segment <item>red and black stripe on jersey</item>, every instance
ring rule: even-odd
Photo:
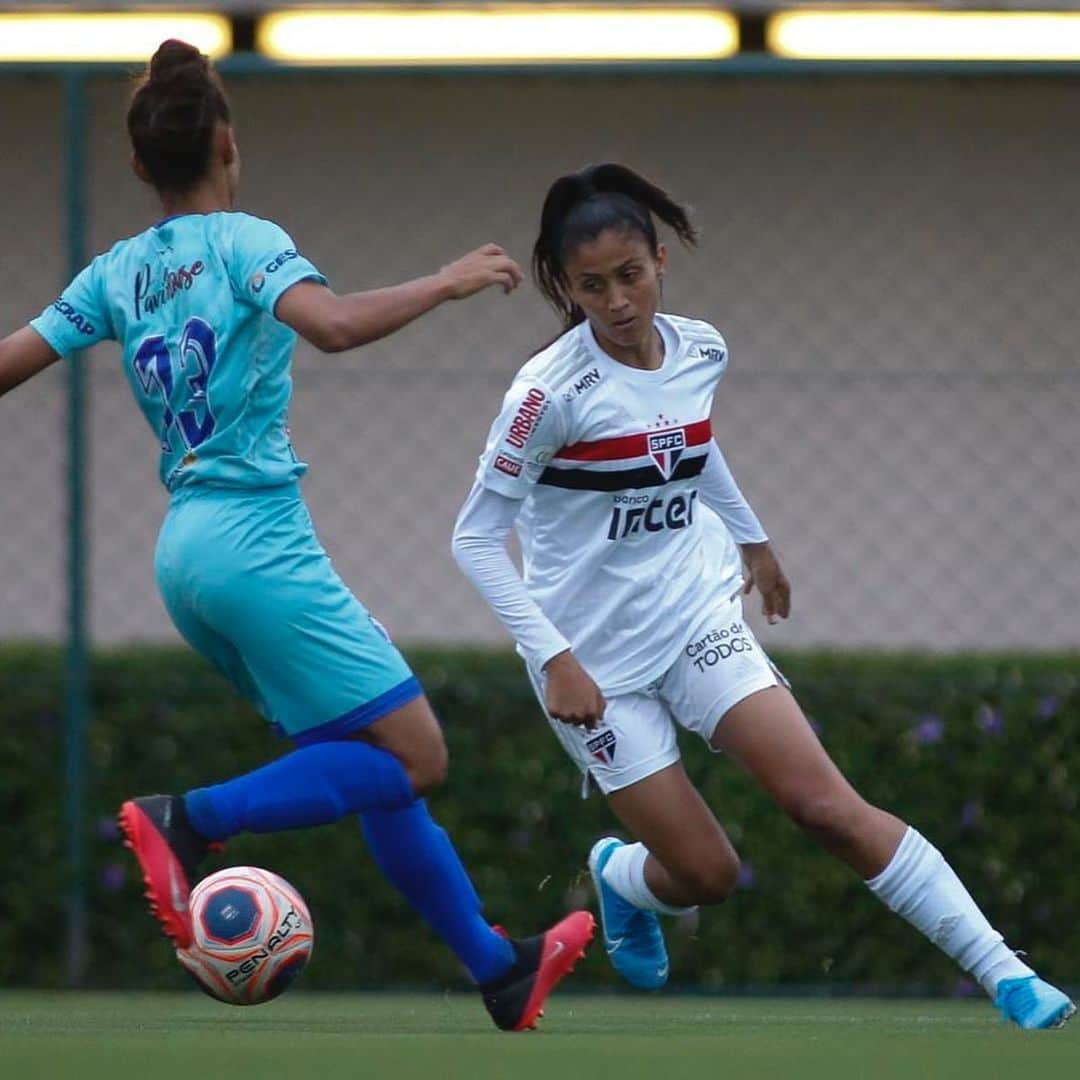
[[[608,492],[659,487],[666,483],[696,477],[704,469],[712,436],[710,419],[705,419],[688,425],[572,444],[557,451],[539,477],[538,484],[573,490]],[[672,441],[678,433],[682,434],[682,446],[654,453],[654,445]],[[660,467],[666,454],[675,458],[667,469]]]

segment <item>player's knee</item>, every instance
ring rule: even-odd
[[[412,786],[417,796],[422,797],[431,793],[445,783],[448,774],[449,756],[445,742],[440,738],[430,742],[410,753],[409,758],[404,764]]]
[[[722,904],[734,891],[738,881],[740,862],[735,852],[716,851],[695,860],[694,865],[680,869],[677,878],[680,885],[692,898],[692,903],[704,905]]]
[[[796,825],[823,843],[845,842],[855,833],[858,820],[858,800],[845,793],[823,792],[809,792],[798,794],[784,801],[783,808]]]

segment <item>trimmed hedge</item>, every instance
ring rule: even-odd
[[[958,657],[795,654],[778,657],[835,760],[867,797],[910,820],[942,848],[996,926],[1050,976],[1069,980],[1080,948],[1080,875],[1071,860],[1080,855],[1080,661],[1076,656]],[[740,889],[727,905],[669,925],[674,983],[711,990],[780,984],[953,992],[966,986],[950,962],[872,899],[854,875],[813,847],[732,764],[686,738],[687,766],[745,859]],[[580,800],[580,780],[545,727],[516,657],[504,652],[414,650],[409,655],[445,724],[452,757],[450,783],[431,800],[434,814],[451,833],[495,922],[530,933],[575,904],[591,903],[582,864],[593,838],[613,829],[613,820],[599,797]],[[179,987],[185,980],[143,908],[133,861],[120,845],[112,816],[123,797],[158,790],[183,790],[249,769],[286,749],[223,681],[190,652],[167,648],[98,653],[93,660],[93,715],[89,733],[90,980],[97,987]],[[0,898],[0,986],[59,986],[64,980],[64,892],[62,656],[52,648],[6,647],[0,651],[0,844],[5,872]],[[281,872],[300,888],[311,905],[317,928],[316,956],[303,981],[309,987],[465,985],[457,963],[375,872],[352,820],[325,829],[237,839],[229,845],[228,863],[252,862]],[[577,985],[614,983],[599,947],[580,968]]]

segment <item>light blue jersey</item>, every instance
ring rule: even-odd
[[[139,405],[161,443],[160,477],[173,495],[155,550],[156,575],[165,605],[180,632],[285,734],[300,742],[337,738],[374,722],[423,693],[405,660],[337,574],[319,541],[295,481],[307,468],[293,453],[286,424],[295,333],[273,317],[275,304],[287,288],[304,279],[325,280],[278,225],[243,213],[218,212],[169,218],[96,258],[32,325],[61,356],[110,338],[121,342],[125,372]]]
[[[61,356],[111,338],[122,345],[124,370],[137,401],[161,443],[160,478],[170,491],[195,483],[246,488],[285,484],[307,471],[291,447],[286,418],[292,383],[289,369],[297,334],[272,316],[276,302],[287,288],[303,279],[326,280],[296,249],[289,235],[276,224],[238,211],[177,215],[117,244],[93,260],[72,282],[57,301],[30,323]]]

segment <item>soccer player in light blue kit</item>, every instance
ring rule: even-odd
[[[239,159],[223,87],[205,57],[184,42],[166,41],[157,51],[128,111],[134,169],[161,197],[164,219],[93,260],[41,316],[0,342],[0,395],[63,357],[108,338],[121,342],[125,375],[161,446],[160,476],[172,496],[155,553],[157,579],[168,611],[183,636],[222,671],[296,749],[252,773],[185,794],[138,797],[123,804],[119,822],[141,866],[152,911],[179,948],[193,939],[187,897],[208,848],[244,831],[260,833],[329,823],[357,813],[378,867],[449,945],[473,977],[497,1026],[515,1031],[534,1026],[546,996],[580,957],[593,932],[593,919],[577,911],[534,939],[510,940],[482,917],[480,900],[446,833],[431,818],[422,797],[444,779],[448,757],[439,725],[406,661],[334,571],[318,540],[296,483],[307,467],[294,454],[286,424],[292,352],[297,333],[324,351],[342,351],[387,335],[445,301],[467,297],[493,285],[510,292],[521,280],[520,268],[496,245],[486,245],[432,275],[384,289],[338,297],[278,225],[233,210],[239,175]]]

